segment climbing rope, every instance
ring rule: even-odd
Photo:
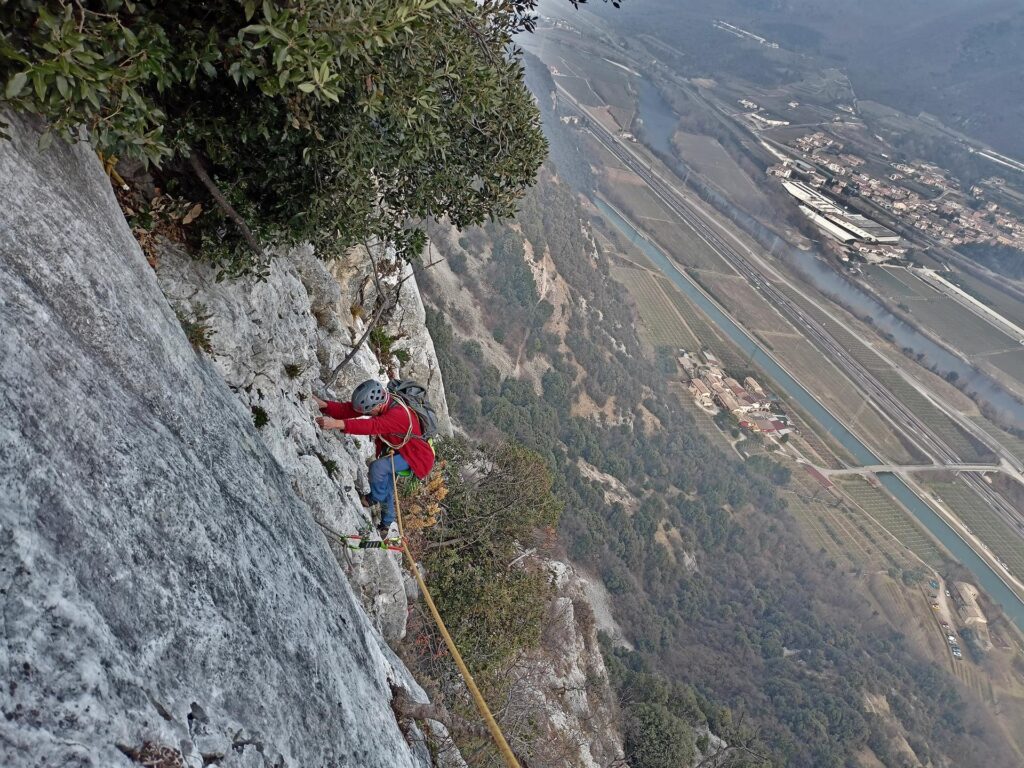
[[[448,631],[413,558],[404,535],[403,524],[397,485],[397,475],[394,464],[394,454],[391,454],[391,468],[396,514],[402,546],[423,597],[448,648],[492,737],[505,763],[508,768],[520,768],[519,763],[477,686]]]

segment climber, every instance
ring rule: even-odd
[[[432,469],[435,458],[432,446],[423,436],[423,428],[415,412],[399,398],[392,395],[378,381],[368,380],[355,387],[350,402],[326,401],[314,396],[314,400],[324,415],[317,418],[317,424],[324,429],[337,429],[349,434],[375,436],[377,458],[369,466],[370,494],[359,494],[364,506],[380,503],[383,509],[378,530],[383,540],[398,539],[399,535],[396,521],[394,475],[411,470],[419,479],[425,479]]]

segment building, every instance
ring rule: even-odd
[[[754,378],[749,376],[744,379],[744,384],[747,390],[756,395],[761,397],[765,397],[765,391]]]
[[[711,391],[705,383],[699,379],[692,379],[689,384],[689,389],[695,400],[701,407],[712,407],[712,396]]]
[[[977,602],[978,592],[971,584],[964,582],[953,582],[953,594],[957,602],[960,615],[965,625],[969,626],[986,625],[988,621]]]
[[[722,408],[731,413],[737,413],[741,412],[741,407],[739,403],[736,399],[730,392],[723,389],[723,391],[717,393],[717,399]]]
[[[883,226],[863,216],[844,209],[835,201],[802,182],[788,180],[781,183],[787,192],[798,200],[801,212],[811,220],[825,234],[842,243],[862,242],[884,244],[899,243],[900,236]],[[865,177],[864,182],[871,181]]]

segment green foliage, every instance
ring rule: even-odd
[[[251,410],[254,424],[257,429],[259,429],[266,425],[269,421],[269,417],[266,411],[261,406],[255,405],[257,406],[252,406]]]
[[[393,357],[401,365],[407,363],[411,358],[409,351],[404,349],[395,349],[394,344],[405,337],[401,335],[391,335],[382,327],[378,325],[370,332],[369,343],[371,349],[385,367],[389,367],[390,361]]]
[[[630,707],[626,725],[625,744],[625,756],[632,768],[677,768],[681,765],[688,765],[693,757],[694,736],[691,728],[662,704],[644,703]]]
[[[338,468],[338,464],[335,460],[326,458],[321,454],[317,452],[317,456],[329,478],[334,478]]]
[[[783,486],[789,482],[791,475],[791,469],[783,465],[763,454],[758,454],[748,457],[745,462],[746,466],[756,473],[770,480],[774,485]]]
[[[672,394],[658,361],[646,359],[632,330],[636,321],[619,285],[609,278],[607,256],[596,254],[581,228],[581,213],[571,195],[542,175],[541,183],[525,195],[514,232],[549,252],[575,301],[559,348],[544,348],[550,367],[538,392],[531,380],[504,379],[482,356],[479,344],[461,338],[440,313],[427,311],[453,413],[474,434],[518,440],[542,456],[554,470],[554,493],[565,502],[559,537],[574,559],[599,574],[613,595],[614,614],[638,653],[619,659],[634,677],[615,684],[626,710],[631,701],[663,706],[683,722],[695,725],[706,717],[713,732],[759,753],[770,752],[773,764],[805,768],[852,765],[873,734],[863,707],[864,693],[903,692],[893,708],[899,727],[926,739],[930,750],[964,754],[963,727],[951,723],[968,716],[948,681],[906,648],[900,635],[876,625],[828,559],[808,549],[773,485],[785,477],[770,456],[740,463],[707,440]],[[502,329],[511,352],[529,329],[529,314],[514,314],[515,303],[496,293],[477,296],[491,312],[513,318]],[[682,567],[651,534],[662,523],[672,526],[699,563],[695,571]],[[581,459],[621,482],[638,503],[629,510],[581,470]],[[616,419],[575,415],[563,403],[577,404],[584,391],[597,402],[615,402]],[[640,396],[663,428],[647,429],[636,405]],[[646,717],[634,720],[634,733],[642,733]],[[972,751],[984,745],[984,739],[971,739]],[[971,726],[981,732],[986,728],[974,717]],[[765,764],[752,756],[746,764]]]
[[[261,239],[283,243],[310,239],[325,258],[372,237],[394,242],[404,256],[415,256],[424,241],[421,232],[406,229],[408,220],[446,216],[459,227],[514,213],[515,200],[532,181],[546,151],[537,110],[524,85],[522,66],[510,36],[524,24],[523,3],[511,0],[481,3],[466,0],[309,0],[298,4],[281,0],[183,0],[174,4],[149,0],[13,0],[0,5],[0,85],[5,103],[17,110],[42,114],[51,126],[44,140],[75,137],[84,124],[97,151],[161,165],[168,175],[196,189],[187,160],[193,153],[205,159],[212,177]],[[200,219],[206,252],[215,255],[229,274],[252,267],[252,258],[220,211]]]
[[[508,567],[518,554],[518,546],[531,540],[538,530],[555,526],[561,507],[552,494],[552,473],[539,456],[513,442],[485,446],[477,451],[460,439],[442,440],[435,446],[448,490],[442,523],[426,531],[433,544],[424,559],[435,601],[473,674],[486,678],[516,654],[537,644],[551,589],[545,573],[521,567]]]
[[[179,306],[175,306],[175,313],[188,341],[195,349],[208,355],[214,355],[214,348],[212,342],[212,338],[215,333],[208,323],[212,315],[206,306],[200,303],[195,305],[189,310]]]

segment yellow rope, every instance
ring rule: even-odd
[[[394,463],[394,453],[391,453],[391,466],[393,485],[393,494],[402,546],[423,597],[462,676],[486,725],[508,768],[520,768],[519,763],[477,686],[446,627],[423,579],[405,540]]]

